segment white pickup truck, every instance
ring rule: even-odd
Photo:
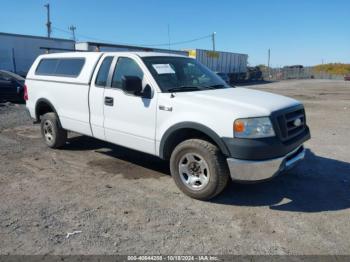
[[[32,118],[41,123],[41,130],[45,143],[52,148],[64,147],[67,137],[67,131],[72,131],[157,156],[170,162],[171,174],[177,186],[186,194],[194,198],[205,200],[214,197],[224,189],[230,177],[234,181],[248,182],[266,180],[292,167],[295,163],[304,158],[303,142],[311,138],[306,122],[304,107],[301,103],[293,99],[278,95],[244,88],[234,88],[228,85],[215,74],[192,58],[169,54],[145,52],[82,52],[41,55],[34,62],[27,76],[25,84],[25,94],[26,104]]]

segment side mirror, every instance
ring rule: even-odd
[[[122,79],[122,89],[127,93],[140,96],[142,91],[142,81],[139,77],[135,76],[123,76]]]
[[[144,98],[151,99],[152,97],[152,87],[151,89],[150,85],[147,84],[143,90],[142,95],[141,93],[142,98]]]

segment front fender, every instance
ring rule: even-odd
[[[160,158],[165,159],[166,147],[166,145],[173,134],[178,131],[184,129],[189,129],[198,131],[206,135],[212,139],[216,144],[224,155],[228,156],[229,152],[225,144],[218,134],[208,127],[199,123],[193,122],[188,122],[190,121],[186,122],[182,122],[169,127],[162,137],[159,147],[159,154]]]

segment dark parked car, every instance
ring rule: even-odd
[[[24,102],[23,94],[24,92],[24,83],[25,79],[18,75],[4,70],[0,70],[0,102],[8,101],[13,102]]]
[[[350,81],[350,73],[349,75],[345,75],[344,78],[345,81]]]

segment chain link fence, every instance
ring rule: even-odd
[[[312,67],[303,67],[301,68],[273,68],[267,69],[267,68],[262,72],[264,81],[265,80],[274,80],[274,81],[278,80],[299,79],[324,79],[343,80],[345,76],[341,75],[338,75],[330,74],[319,72],[315,72],[314,68]]]

